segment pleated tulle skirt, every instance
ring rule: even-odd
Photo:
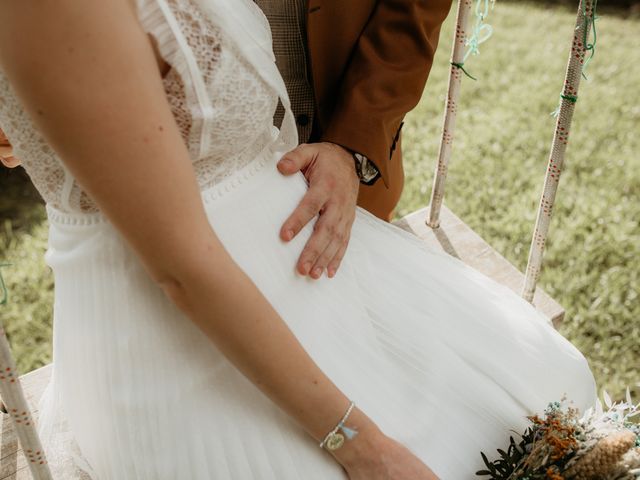
[[[548,325],[546,319],[515,294],[446,254],[430,251],[415,238],[359,209],[346,256],[335,279],[310,280],[295,273],[295,263],[313,228],[310,224],[289,244],[279,240],[278,230],[308,188],[302,174],[284,178],[274,167],[279,154],[270,151],[217,186],[202,193],[209,220],[231,255],[257,285],[323,371],[385,431],[423,459],[444,480],[470,480],[482,466],[480,451],[491,452],[505,444],[511,431],[525,428],[527,415],[542,412],[548,403],[565,395],[583,409],[595,400],[594,379],[582,354]],[[212,342],[167,299],[111,224],[99,214],[68,215],[49,208],[50,234],[47,260],[55,275],[54,342],[54,374],[41,402],[40,432],[55,473],[79,467],[95,480],[343,480],[347,477],[339,465],[227,361]]]

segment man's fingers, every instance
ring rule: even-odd
[[[280,160],[277,165],[278,170],[285,175],[290,175],[304,169],[312,162],[315,155],[315,150],[308,145],[302,144],[293,150],[285,154]]]
[[[321,228],[317,228],[308,241],[302,252],[298,261],[297,269],[300,274],[305,275],[310,275],[318,279],[322,272],[317,273],[313,272],[313,267],[316,261],[329,244],[331,239],[330,235],[327,229]]]
[[[344,236],[342,233],[338,233],[330,240],[329,244],[316,261],[311,271],[311,277],[318,280],[331,261],[333,259],[344,244]]]
[[[327,268],[329,278],[333,278],[338,270],[346,252],[349,243],[347,238],[342,244],[339,249],[330,262]]]
[[[318,220],[314,226],[314,231],[307,243],[300,256],[298,263],[298,271],[304,275],[310,275],[314,278],[320,278],[323,271],[323,265],[316,265],[318,260],[329,247],[331,243],[343,238],[342,226],[337,209],[332,209],[325,212]]]
[[[283,240],[288,241],[295,237],[305,225],[317,215],[323,207],[324,199],[316,189],[310,188],[300,202],[294,211],[287,219],[281,227],[280,236]]]

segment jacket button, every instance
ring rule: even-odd
[[[296,120],[298,124],[299,125],[303,127],[309,124],[310,119],[308,115],[304,114],[301,114],[297,116]]]

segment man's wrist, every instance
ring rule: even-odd
[[[365,156],[357,152],[352,152],[352,154],[356,168],[356,172],[361,183],[368,185],[373,185],[381,176],[380,172],[373,162]]]
[[[351,155],[353,159],[355,172],[360,182],[361,183],[367,185],[373,185],[381,176],[379,169],[376,166],[369,158],[362,154],[342,145],[334,144],[338,146],[346,152]]]
[[[367,185],[372,185],[381,177],[381,173],[375,164],[367,157],[345,146],[333,142],[327,141],[328,142],[323,142],[338,148],[352,157],[354,167],[354,171],[360,183]]]

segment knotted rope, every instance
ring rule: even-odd
[[[495,5],[495,0],[476,0],[475,13],[476,20],[470,35],[465,44],[468,48],[461,62],[450,62],[452,66],[458,68],[464,72],[467,77],[473,80],[477,80],[464,68],[464,64],[470,55],[479,55],[480,51],[479,46],[490,38],[493,33],[493,27],[484,22],[489,12]]]
[[[466,59],[471,55],[476,55],[480,53],[479,46],[490,38],[493,32],[493,28],[484,22],[490,10],[493,6],[496,0],[475,0],[475,24],[469,33],[467,29],[468,19],[472,14],[473,0],[459,0],[456,20],[456,24],[450,64],[449,82],[445,104],[442,134],[439,150],[438,160],[435,171],[430,202],[430,210],[427,224],[433,228],[438,228],[440,211],[444,196],[444,190],[449,161],[452,153],[453,138],[455,129],[457,106],[461,85],[462,73],[471,79],[476,80],[464,67]]]
[[[594,56],[596,42],[588,43],[589,34],[594,27],[596,0],[580,0],[572,44],[566,71],[564,85],[558,109],[554,113],[556,117],[556,125],[543,188],[531,244],[522,295],[528,301],[533,301],[536,287],[541,271],[543,254],[547,239],[553,209],[560,178],[563,168],[575,105],[578,99],[578,91],[581,78],[584,78],[584,68],[587,64],[586,53],[591,52],[590,59]]]

